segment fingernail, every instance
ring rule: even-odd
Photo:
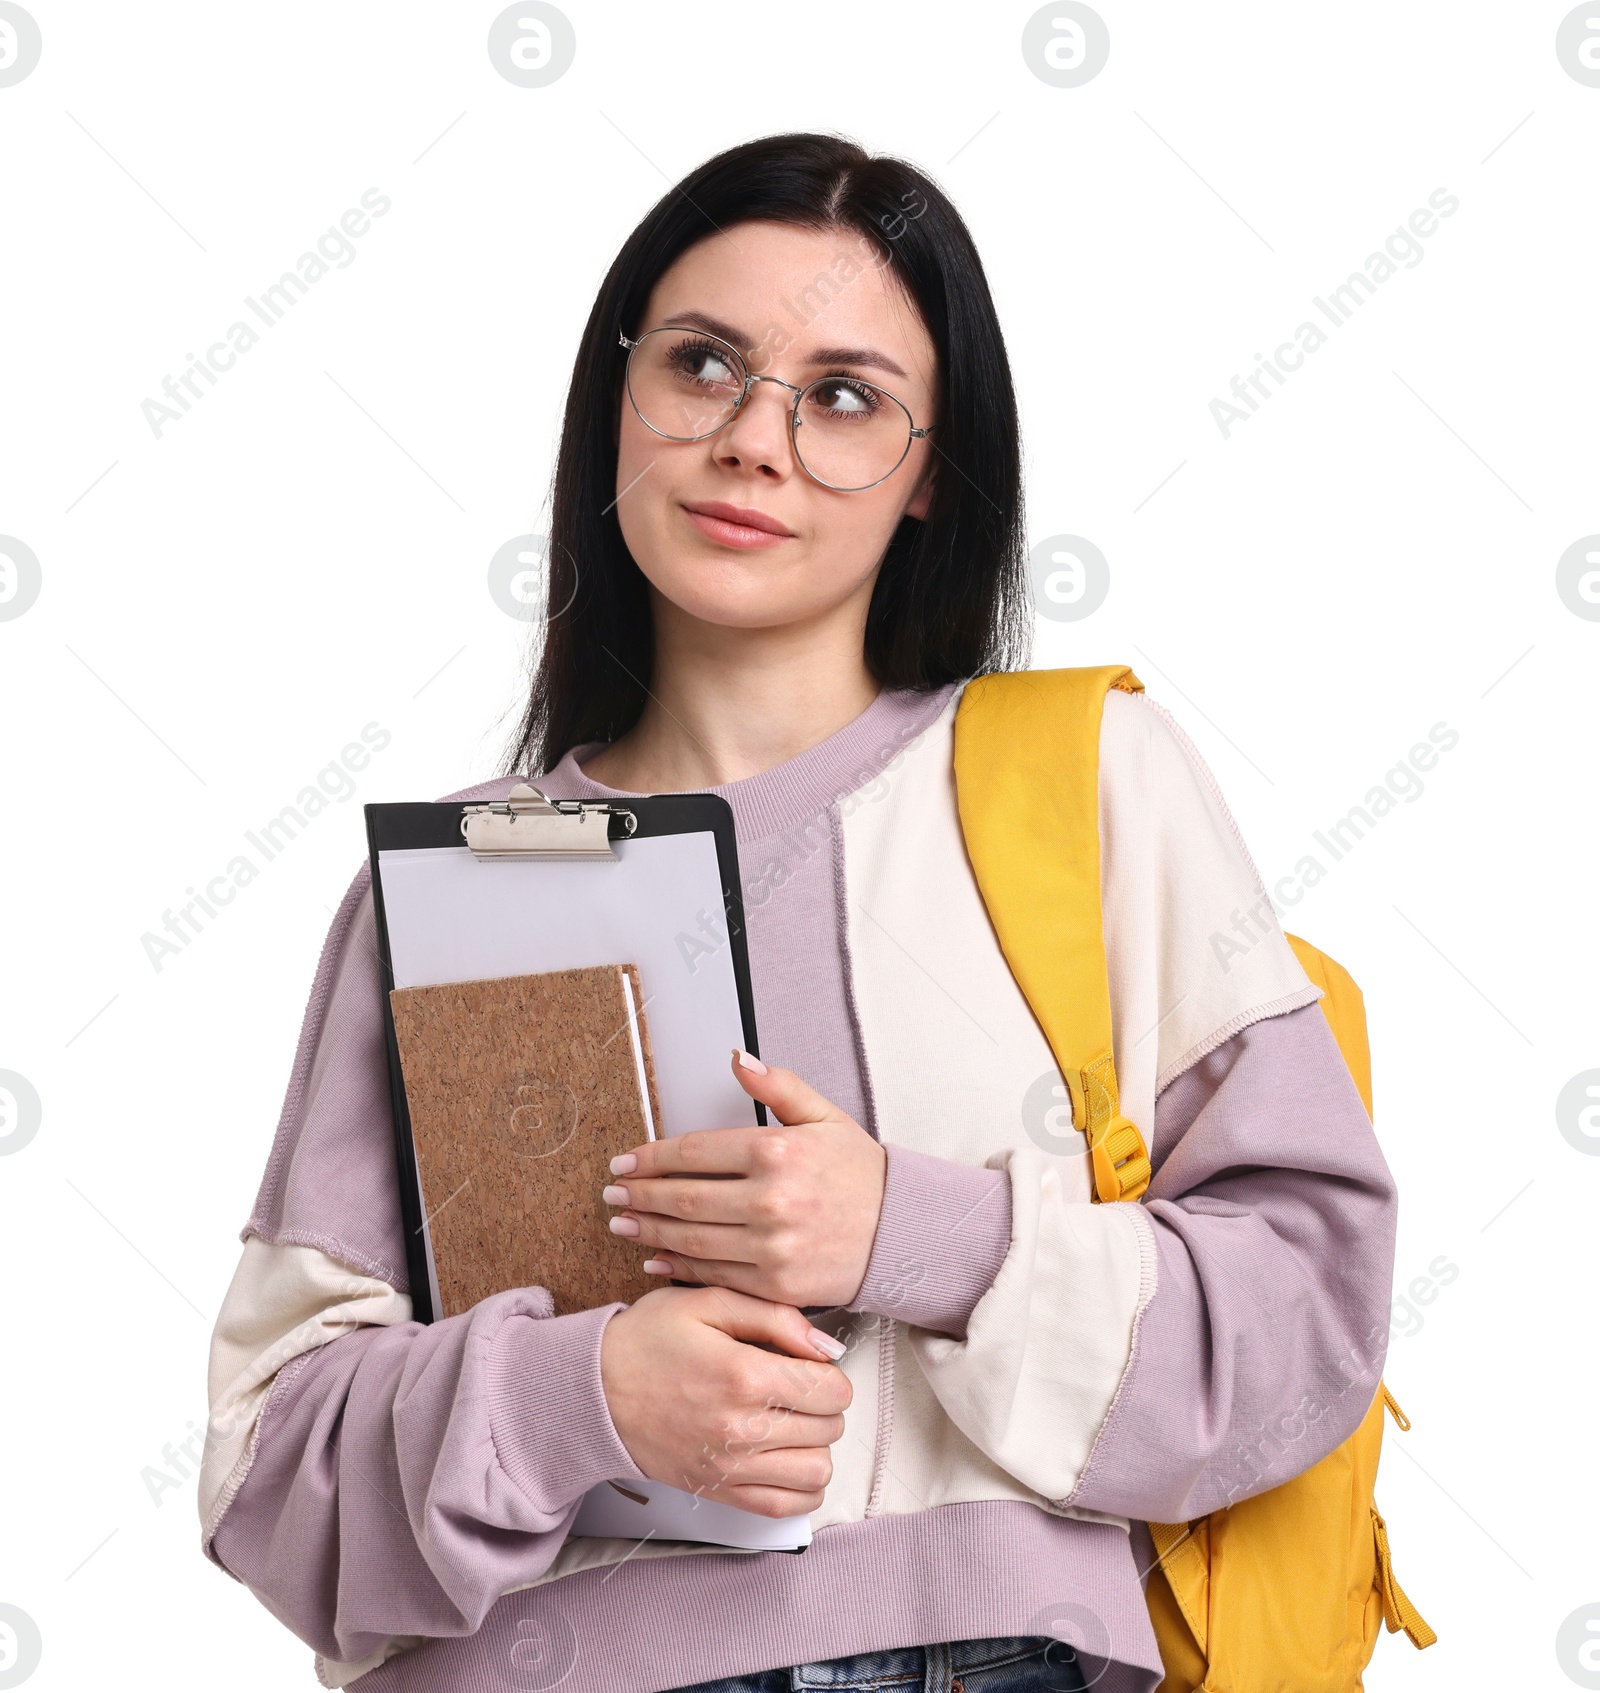
[[[631,1153],[626,1153],[615,1157],[610,1160],[609,1167],[612,1174],[619,1175],[625,1175],[633,1173],[637,1168],[637,1156]]]
[[[630,1203],[629,1194],[627,1188],[615,1185],[606,1185],[602,1191],[602,1198],[605,1203],[616,1205],[626,1205]]]
[[[642,1268],[646,1273],[656,1275],[673,1275],[673,1265],[668,1261],[657,1258],[651,1258],[644,1261]]]
[[[814,1345],[835,1361],[847,1351],[845,1344],[812,1326],[808,1332],[809,1338]]]
[[[639,1223],[635,1219],[623,1216],[610,1218],[609,1228],[615,1234],[631,1238],[637,1238],[640,1232]]]
[[[733,1048],[733,1054],[740,1066],[749,1070],[756,1074],[766,1074],[769,1067],[753,1055],[740,1048]]]

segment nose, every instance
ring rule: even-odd
[[[791,389],[774,378],[759,376],[754,379],[746,400],[729,424],[711,439],[715,461],[728,469],[752,469],[769,478],[784,479],[796,470],[790,426],[792,411]]]

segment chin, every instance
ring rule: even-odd
[[[692,562],[679,557],[668,571],[644,571],[655,594],[685,616],[712,626],[731,628],[765,628],[803,622],[827,610],[831,600],[817,595],[814,582],[809,593],[787,593],[770,568],[763,569],[758,555],[732,558],[709,550]]]
[[[819,605],[790,603],[785,599],[776,599],[771,592],[752,585],[751,592],[725,593],[686,590],[668,594],[659,589],[681,613],[700,622],[717,627],[752,629],[784,626],[805,621],[825,608]]]

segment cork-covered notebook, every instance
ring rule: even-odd
[[[611,1157],[663,1133],[638,971],[631,963],[396,989],[390,997],[443,1316],[461,1314],[487,1296],[518,1286],[548,1287],[559,1315],[635,1299],[663,1283],[643,1273],[644,1245],[609,1232],[611,1209],[601,1199]]]

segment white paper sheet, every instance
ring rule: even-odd
[[[415,986],[632,962],[639,972],[657,1077],[661,1134],[755,1122],[753,1104],[729,1072],[729,1051],[744,1042],[713,835],[708,831],[615,842],[616,860],[478,860],[467,847],[381,851],[379,868],[396,987]],[[809,1516],[771,1520],[658,1483],[621,1485],[652,1500],[642,1507],[605,1483],[587,1493],[571,1532],[577,1534],[701,1540],[760,1549],[809,1544]]]
[[[653,1541],[691,1540],[755,1550],[790,1550],[810,1544],[810,1517],[764,1518],[715,1500],[698,1497],[651,1480],[628,1481],[594,1487],[585,1496],[571,1533],[594,1537],[639,1540],[653,1529]]]

